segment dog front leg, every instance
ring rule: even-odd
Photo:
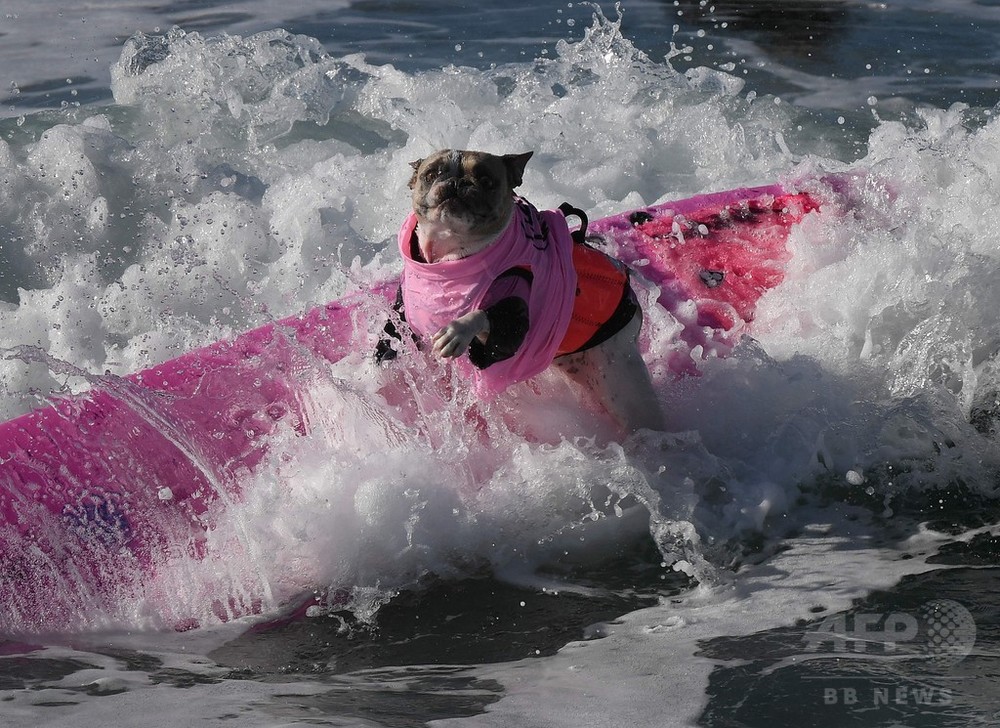
[[[490,322],[485,310],[475,310],[451,322],[432,336],[434,354],[444,358],[451,358],[460,356],[465,353],[473,339],[478,338],[485,343],[490,331]]]

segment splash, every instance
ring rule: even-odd
[[[299,595],[356,590],[358,610],[368,615],[396,591],[426,578],[492,571],[525,580],[547,563],[605,557],[616,542],[653,537],[667,563],[709,582],[753,534],[793,528],[802,497],[845,498],[889,515],[915,495],[960,487],[988,500],[995,482],[998,381],[994,226],[997,123],[962,108],[922,112],[920,123],[880,122],[859,162],[828,136],[809,141],[798,110],[744,92],[743,81],[716,69],[676,70],[637,51],[614,23],[598,13],[581,42],[559,44],[555,57],[479,70],[460,66],[412,74],[356,56],[330,57],[314,39],[275,31],[244,37],[177,31],[130,38],[112,72],[115,104],[0,124],[0,229],[19,246],[4,246],[0,347],[33,346],[46,355],[1,361],[4,416],[17,415],[66,383],[54,360],[71,362],[82,371],[124,376],[191,349],[369,286],[399,269],[390,242],[406,209],[407,162],[441,146],[536,152],[521,191],[541,208],[569,200],[594,216],[718,189],[855,170],[862,181],[848,204],[811,213],[796,230],[784,283],[761,302],[752,335],[727,357],[698,361],[699,377],[656,381],[676,434],[614,445],[610,426],[592,406],[549,376],[516,390],[502,403],[483,409],[428,361],[427,377],[398,382],[410,396],[389,403],[380,392],[387,376],[361,354],[319,369],[303,386],[302,411],[313,434],[305,439],[291,426],[270,430],[254,471],[236,478],[240,499],[211,503],[197,554],[164,552],[154,583],[140,583],[88,612],[86,591],[66,601],[80,607],[81,625],[211,623],[252,611],[268,611]],[[650,315],[645,336],[651,351],[669,350],[678,321]],[[219,604],[220,583],[237,599]]]

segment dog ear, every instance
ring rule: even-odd
[[[409,163],[413,170],[413,173],[409,181],[408,186],[411,189],[413,189],[417,181],[418,176],[418,172],[420,168],[424,161],[423,159],[419,159]]]
[[[523,174],[528,160],[532,157],[533,151],[521,154],[504,154],[502,158],[506,168],[508,179],[512,188],[518,187],[523,181]]]

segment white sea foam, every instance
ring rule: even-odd
[[[137,32],[165,32],[177,22],[188,27],[224,23],[232,33],[250,33],[283,24],[275,21],[273,4],[263,0],[246,0],[231,8],[171,6],[142,5],[124,0],[105,0],[99,3],[35,2],[28,0],[8,0],[0,17],[0,29],[5,39],[4,65],[0,81],[0,93],[16,103],[22,87],[29,90],[34,84],[66,81],[64,90],[74,91],[82,86],[91,92],[94,79],[106,88],[109,79],[108,69],[119,55],[122,42]],[[288,12],[306,17],[347,5],[339,2],[311,2],[298,0]],[[9,115],[11,110],[3,107],[0,117]],[[61,89],[51,88],[57,95]]]

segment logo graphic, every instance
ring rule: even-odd
[[[973,617],[967,609],[956,601],[944,599],[936,599],[924,604],[917,613],[926,626],[926,638],[925,651],[930,659],[947,664],[955,664],[971,654],[976,638],[976,627]]]
[[[873,659],[923,659],[936,668],[946,668],[956,664],[971,654],[976,642],[976,626],[973,616],[962,604],[950,599],[935,599],[924,603],[914,614],[901,612],[841,614],[824,619],[812,630],[805,633],[804,638],[808,652]]]

